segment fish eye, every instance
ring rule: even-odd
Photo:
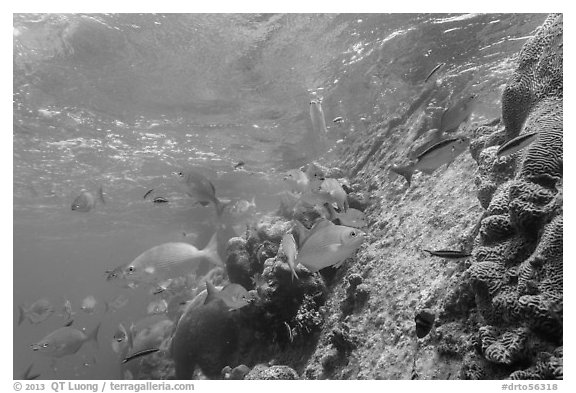
[[[44,348],[47,348],[48,347],[48,343],[46,343],[42,344],[43,349]]]
[[[127,268],[129,274],[134,272],[135,269],[134,266],[129,266],[128,269]]]
[[[351,237],[355,237],[357,236],[357,232],[355,231],[351,231],[350,234]]]

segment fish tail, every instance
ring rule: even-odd
[[[99,201],[104,205],[106,204],[104,196],[103,186],[101,185],[100,185],[97,193]]]
[[[214,201],[215,206],[216,210],[217,217],[219,218],[221,217],[225,207],[229,204],[221,202],[218,198],[215,198]]]
[[[391,171],[404,177],[410,187],[411,183],[411,179],[415,169],[414,164],[410,164],[405,166],[401,166],[393,165],[390,169]]]
[[[25,319],[26,315],[26,311],[25,311],[23,306],[21,305],[18,306],[19,310],[19,315],[18,326],[20,326]]]
[[[87,336],[86,342],[87,341],[93,341],[96,348],[98,348],[98,342],[97,338],[101,323],[99,323]]]
[[[204,256],[212,263],[219,266],[225,266],[221,259],[218,253],[217,230],[213,235],[208,243],[203,250]]]

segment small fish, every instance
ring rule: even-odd
[[[292,273],[292,278],[298,279],[298,276],[295,271],[297,254],[298,254],[296,243],[294,236],[290,233],[288,233],[283,236],[280,247],[284,253],[287,257],[287,261],[289,266]]]
[[[70,300],[66,299],[63,306],[63,312],[62,316],[64,316],[67,320],[72,319],[73,315],[75,315],[75,314],[72,310],[72,306]]]
[[[230,310],[236,310],[246,306],[252,302],[251,298],[247,290],[239,284],[231,283],[224,286],[222,290],[218,291],[210,281],[206,281],[206,287],[207,295],[204,303],[205,305],[217,299],[222,300]]]
[[[321,100],[312,100],[310,103],[310,115],[312,123],[314,133],[320,136],[324,136],[328,133],[326,126],[325,119],[323,111],[321,104]]]
[[[416,161],[406,166],[401,167],[396,165],[391,166],[391,171],[403,176],[407,180],[408,186],[410,186],[412,176],[415,170],[418,170],[427,174],[431,174],[442,165],[447,164],[447,168],[451,164],[454,159],[466,149],[469,144],[469,139],[464,137],[460,138],[447,139],[432,146],[426,150],[417,157]]]
[[[309,182],[310,188],[317,189],[326,178],[324,171],[320,166],[314,163],[310,163],[307,167],[305,173],[308,178]]]
[[[155,189],[151,189],[149,190],[144,194],[143,199],[146,199],[154,190]]]
[[[325,203],[324,206],[328,213],[327,219],[328,219],[338,225],[342,225],[357,228],[362,228],[367,226],[364,213],[359,210],[353,208],[349,208],[346,212],[336,212],[333,206],[329,203]]]
[[[113,336],[112,345],[114,352],[119,353],[123,352],[123,349],[129,349],[132,345],[132,331],[125,328],[123,324],[120,323],[116,331]]]
[[[294,190],[298,192],[305,192],[309,190],[310,184],[308,177],[305,173],[298,169],[289,170],[283,178],[283,180],[287,183],[291,190]]]
[[[233,201],[226,205],[225,211],[235,218],[241,218],[252,213],[256,207],[255,200],[254,196],[250,202],[244,199]]]
[[[304,240],[299,239],[300,246],[296,262],[302,264],[312,272],[315,272],[326,267],[331,266],[340,267],[344,260],[360,247],[363,242],[365,237],[365,233],[358,229],[345,226],[336,225],[329,221],[324,219],[319,221],[313,226]]]
[[[425,249],[422,251],[428,252],[430,255],[449,259],[458,259],[467,258],[471,256],[471,254],[464,251],[446,250],[441,250],[433,251]]]
[[[82,346],[85,342],[92,341],[97,347],[97,335],[100,327],[100,323],[93,331],[88,334],[86,334],[82,331],[72,327],[62,327],[49,334],[38,342],[31,345],[32,351],[38,352],[47,356],[55,357],[57,358],[76,353]]]
[[[497,151],[496,155],[499,157],[504,157],[515,153],[523,149],[529,145],[537,139],[538,132],[526,133],[528,134],[521,135],[507,142],[501,146]]]
[[[312,191],[318,194],[323,196],[327,203],[336,203],[340,210],[346,211],[348,207],[347,199],[347,195],[343,188],[337,180],[332,178],[326,178],[320,185],[317,191],[313,190]]]
[[[39,375],[41,374],[31,374],[31,369],[32,371],[33,364],[29,364],[31,365],[25,370],[20,379],[23,380],[34,380],[41,376]]]
[[[127,304],[129,300],[127,296],[123,294],[120,294],[111,301],[110,302],[106,301],[105,304],[105,312],[112,311],[110,312],[115,312],[122,308]]]
[[[84,299],[83,300],[80,308],[85,312],[89,314],[93,313],[97,304],[97,302],[94,296],[88,296]]]
[[[440,70],[446,63],[442,62],[441,62],[429,73],[425,80],[425,84],[430,78],[430,77]]]
[[[43,298],[38,300],[28,307],[21,305],[19,307],[19,312],[20,310],[18,325],[20,325],[26,319],[33,324],[37,324],[42,322],[49,318],[54,312],[54,308],[49,300]]]
[[[88,212],[95,207],[97,202],[97,198],[91,193],[87,191],[83,190],[79,196],[75,198],[71,206],[72,211],[84,212]],[[103,193],[103,188],[104,187],[100,186],[97,193],[99,201],[103,204],[105,204],[104,194]]]
[[[344,121],[343,117],[337,117],[332,120],[332,121],[337,124],[341,123],[345,122]]]
[[[168,308],[168,304],[166,300],[165,299],[161,299],[161,300],[151,302],[148,306],[147,309],[147,313],[150,314],[161,314],[166,312]]]
[[[432,328],[435,318],[435,314],[427,310],[422,310],[415,316],[416,330],[416,334],[418,338],[423,338],[429,333]]]
[[[449,132],[456,131],[460,125],[462,123],[468,120],[470,116],[475,109],[478,101],[478,95],[474,94],[465,97],[449,108],[445,110],[441,117],[440,124],[440,132]]]
[[[203,175],[195,171],[190,170],[176,173],[180,178],[181,184],[185,185],[186,192],[189,196],[197,201],[197,202],[214,203],[216,211],[218,217],[220,217],[225,205],[216,196],[215,188],[211,181]]]
[[[245,163],[244,161],[239,161],[235,166],[234,164],[234,169],[237,169],[242,167],[246,164]]]
[[[194,272],[203,260],[207,260],[213,264],[219,266],[225,266],[218,253],[217,233],[215,233],[210,240],[204,249],[200,250],[191,244],[180,242],[165,243],[161,245],[153,247],[140,255],[130,263],[122,268],[122,273],[114,276],[133,283],[145,282],[154,284],[168,279],[182,276]]]
[[[153,199],[153,203],[167,203],[169,202],[166,198],[162,197],[156,197]]]
[[[148,349],[141,351],[138,352],[129,356],[124,359],[123,359],[121,363],[124,364],[134,359],[150,354],[160,351],[159,350],[158,348],[151,348],[153,349]]]

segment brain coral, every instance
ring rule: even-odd
[[[562,378],[563,276],[563,235],[562,196],[557,187],[562,182],[563,148],[563,45],[563,18],[561,14],[551,14],[524,47],[520,54],[517,68],[505,89],[502,99],[502,121],[504,129],[495,124],[490,135],[485,125],[474,134],[476,139],[471,142],[479,168],[477,180],[479,203],[487,210],[481,219],[479,233],[472,251],[474,262],[460,279],[462,288],[471,288],[474,294],[475,305],[485,325],[478,329],[478,345],[484,360],[492,364],[494,375],[510,374],[511,379]],[[537,139],[519,152],[503,157],[496,157],[497,146],[519,135],[537,131]]]

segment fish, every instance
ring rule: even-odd
[[[106,204],[104,197],[103,190],[103,186],[99,186],[97,194],[97,198],[91,193],[85,190],[82,191],[79,196],[75,198],[71,206],[72,211],[84,212],[88,212],[93,209],[96,205],[99,200],[102,204]]]
[[[435,256],[443,258],[452,259],[458,259],[467,258],[471,256],[471,254],[464,251],[452,250],[441,250],[433,251],[425,249],[422,251],[428,252],[431,256]]]
[[[62,316],[66,317],[67,320],[72,319],[72,318],[75,314],[72,310],[72,306],[70,301],[71,300],[65,299],[63,307],[63,312]]]
[[[301,193],[310,190],[310,183],[307,175],[302,171],[298,169],[293,169],[286,172],[286,174],[283,178],[284,182],[286,182],[291,189]]]
[[[415,318],[416,330],[416,334],[418,338],[422,338],[426,336],[430,331],[433,325],[435,318],[435,314],[427,310],[423,310],[416,314]]]
[[[456,131],[460,125],[462,123],[468,120],[470,116],[475,109],[478,101],[478,95],[473,94],[465,97],[444,111],[440,120],[440,132],[449,132]]]
[[[332,120],[332,121],[337,124],[341,123],[345,122],[344,121],[343,117],[337,117]]]
[[[431,174],[442,165],[447,164],[447,168],[457,156],[463,152],[469,144],[469,139],[465,137],[461,137],[459,138],[453,138],[444,140],[435,144],[423,152],[417,157],[416,161],[405,166],[401,166],[393,165],[390,170],[406,178],[409,187],[411,184],[411,180],[413,173],[417,170],[427,174]]]
[[[307,175],[310,184],[310,188],[314,188],[315,189],[320,186],[322,182],[326,179],[324,171],[322,168],[314,163],[311,163],[307,166],[305,174]]]
[[[50,317],[54,313],[54,309],[50,301],[44,298],[38,300],[28,307],[21,305],[19,307],[19,316],[18,325],[21,325],[26,318],[30,323],[35,324],[41,323]]]
[[[243,161],[239,161],[235,166],[234,164],[234,169],[238,169],[245,165],[245,162]]]
[[[244,307],[251,303],[252,299],[247,290],[239,284],[233,283],[228,284],[219,291],[210,281],[206,281],[206,288],[207,294],[204,303],[205,305],[217,299],[222,300],[226,305],[230,311],[239,309]]]
[[[150,303],[149,304],[147,308],[147,313],[150,314],[161,314],[166,312],[168,308],[168,304],[166,300],[165,299],[161,299],[161,300],[154,301]]]
[[[326,126],[325,119],[323,111],[321,104],[321,100],[311,100],[310,103],[310,115],[314,132],[317,135],[321,135],[325,136],[328,132]]]
[[[256,209],[255,198],[254,196],[250,202],[246,200],[242,199],[233,201],[226,205],[225,211],[235,218],[241,218],[247,215],[251,215],[251,213]]]
[[[497,157],[504,157],[515,153],[523,149],[529,145],[537,139],[538,132],[533,132],[531,133],[523,134],[511,140],[500,146],[496,153]]]
[[[94,296],[87,296],[82,302],[81,306],[80,308],[85,312],[89,314],[93,313],[97,304],[97,302]]]
[[[131,262],[122,268],[122,273],[116,276],[129,282],[136,283],[144,282],[154,284],[168,279],[182,276],[194,272],[199,265],[201,261],[206,260],[215,265],[220,266],[225,266],[218,253],[217,233],[214,233],[207,245],[201,250],[188,243],[178,242],[165,243],[151,248],[141,254]]]
[[[159,349],[157,348],[150,348],[152,349],[147,349],[133,354],[123,359],[121,363],[123,364],[127,362],[140,357],[143,356],[154,353],[159,351]]]
[[[156,197],[153,199],[153,203],[167,203],[169,202],[166,198],[162,197]]]
[[[286,233],[283,237],[281,241],[280,247],[283,251],[287,258],[287,261],[291,271],[292,275],[292,279],[297,278],[298,280],[298,276],[295,271],[297,254],[298,254],[296,243],[294,236],[290,233]]]
[[[144,194],[143,199],[146,199],[154,190],[155,189],[151,189],[149,190]]]
[[[127,304],[129,300],[127,296],[123,294],[121,294],[117,296],[110,302],[106,301],[105,304],[105,312],[112,311],[110,312],[115,312],[127,305]]]
[[[98,344],[97,337],[100,326],[99,323],[94,330],[87,334],[73,327],[67,326],[59,328],[52,332],[36,343],[31,345],[32,351],[38,352],[44,355],[57,358],[74,354],[87,342],[93,342],[96,348]]]
[[[131,326],[129,330],[132,336],[132,344],[129,349],[134,353],[137,353],[143,350],[151,348],[159,348],[162,343],[167,337],[173,333],[175,324],[163,314],[156,314],[152,315],[149,315],[133,324]]]
[[[296,262],[302,264],[312,273],[329,266],[340,267],[344,260],[353,254],[361,245],[365,238],[365,233],[358,229],[345,226],[336,225],[327,220],[321,219],[313,226],[304,240],[299,239],[300,245]]]
[[[214,203],[217,215],[219,217],[220,217],[225,206],[216,196],[215,188],[211,181],[203,175],[195,171],[189,170],[191,171],[183,171],[176,173],[180,178],[181,183],[185,186],[187,194],[198,202],[203,203]]]
[[[430,78],[430,77],[440,70],[447,63],[441,62],[433,69],[432,70],[428,75],[425,80],[425,84]]]
[[[323,196],[326,201],[330,203],[336,203],[339,209],[346,211],[348,207],[347,194],[343,188],[337,180],[332,178],[326,178],[320,185],[317,191],[313,190],[312,191]]]
[[[31,369],[32,371],[33,364],[30,364],[30,365],[24,372],[20,378],[22,380],[34,380],[40,377],[40,374],[31,374]]]
[[[132,330],[130,329],[127,330],[121,322],[113,336],[112,343],[112,348],[115,353],[120,353],[127,352],[132,346]]]
[[[368,226],[365,220],[365,216],[363,212],[354,208],[350,208],[344,212],[336,212],[333,206],[329,203],[325,203],[324,207],[328,213],[326,218],[338,225],[342,225],[357,228],[362,228]]]

